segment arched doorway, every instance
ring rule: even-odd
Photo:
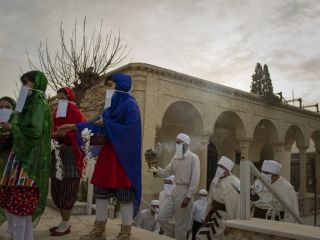
[[[221,157],[222,155],[226,156],[235,161],[237,156],[239,155],[240,150],[240,146],[239,139],[243,139],[245,135],[245,130],[244,125],[242,120],[238,114],[232,111],[226,111],[221,113],[215,122],[213,134],[210,139],[215,146],[217,150],[217,159]],[[238,164],[236,164],[233,171],[238,177],[240,169]],[[212,178],[207,180],[212,181]],[[215,171],[213,168],[211,171]]]
[[[158,151],[159,165],[162,167],[166,166],[172,158],[175,152],[175,139],[177,135],[182,132],[188,134],[191,139],[190,149],[200,157],[201,155],[201,144],[202,146],[201,138],[203,130],[203,125],[201,116],[197,109],[189,102],[179,101],[175,102],[168,107],[162,119],[162,123],[161,128],[157,129],[156,138],[156,145],[159,150]]]
[[[305,146],[304,139],[302,131],[298,126],[294,125],[293,125],[288,128],[288,129],[285,136],[285,145],[291,156],[290,159],[290,176],[291,184],[295,187],[296,191],[300,191],[301,178],[302,172],[306,172],[306,162],[302,164],[301,163],[301,148]],[[304,188],[306,188],[306,183],[307,179],[305,175],[305,179],[303,180]]]
[[[253,139],[253,140],[250,146],[249,155],[251,160],[255,162],[258,161],[263,162],[263,160],[270,160],[274,159],[274,155],[273,144],[277,142],[278,140],[278,136],[276,128],[274,124],[268,119],[261,119],[256,125],[254,130]]]
[[[215,174],[217,166],[218,154],[217,148],[216,147],[211,139],[210,138],[207,148],[207,175],[206,188],[209,189],[211,182]]]

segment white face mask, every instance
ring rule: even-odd
[[[202,196],[201,198],[200,196],[200,205],[203,206],[205,205],[207,201],[207,197]]]
[[[116,90],[111,89],[110,91],[109,88],[106,92],[105,100],[105,104],[104,109],[109,108],[111,105],[112,101],[112,97],[115,91]]]
[[[175,158],[182,159],[184,157],[183,150],[183,143],[179,143],[181,144],[176,144],[176,149]]]
[[[261,174],[270,185],[272,182],[272,174],[261,173]]]
[[[217,167],[216,171],[215,176],[212,181],[214,184],[217,184],[219,180],[224,174],[225,170],[223,168],[219,167]]]
[[[67,115],[68,100],[62,100],[62,99],[58,101],[58,105],[56,115],[57,118],[62,117],[66,117]]]
[[[8,122],[13,111],[12,109],[3,108],[1,109],[0,110],[0,123],[2,122],[6,122],[4,123]]]
[[[174,187],[172,184],[164,184],[164,191],[166,195],[171,195]]]
[[[27,98],[29,96],[29,92],[33,93],[32,92],[32,91],[29,87],[25,86],[22,86],[20,90],[16,106],[15,111],[21,113],[23,109]]]

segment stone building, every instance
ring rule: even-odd
[[[318,177],[317,188],[320,193],[320,114],[285,104],[274,106],[269,105],[260,96],[214,83],[214,78],[207,81],[170,70],[142,63],[132,63],[115,70],[130,74],[133,80],[133,94],[140,106],[143,124],[143,154],[147,149],[156,148],[160,166],[164,167],[170,160],[174,153],[175,137],[179,132],[185,132],[191,136],[191,149],[200,156],[201,172],[200,188],[206,187],[213,177],[218,156],[225,155],[237,162],[242,158],[257,161],[267,159],[276,159],[283,165],[282,175],[290,181],[292,145],[297,145],[299,160],[299,193],[302,212],[312,211],[303,206],[310,206],[311,199],[307,192],[307,151],[311,140],[314,144],[316,152],[316,165]],[[102,81],[88,91],[81,103],[81,107],[89,119],[98,115],[103,109],[104,104],[105,88]],[[143,158],[143,197],[148,200],[162,189],[162,181],[154,178],[152,174],[147,171],[147,164]],[[234,174],[239,175],[239,165],[235,166]]]

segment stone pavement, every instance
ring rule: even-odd
[[[47,207],[44,214],[41,219],[38,225],[34,230],[35,240],[78,240],[80,236],[85,234],[92,229],[93,224],[95,217],[94,215],[71,215],[71,221],[72,226],[71,229],[71,233],[63,236],[57,237],[51,237],[48,230],[51,227],[59,223],[60,220],[58,212],[49,207]],[[150,232],[137,228],[133,227],[132,232],[132,240],[142,240],[140,239],[149,240],[170,240],[170,238]],[[118,234],[120,229],[120,225],[121,221],[119,218],[114,220],[108,220],[106,227],[108,240],[114,237]],[[4,233],[7,227],[5,222],[0,228],[0,236]]]

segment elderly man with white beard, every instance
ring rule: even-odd
[[[158,177],[168,177],[174,174],[175,178],[175,187],[173,190],[171,195],[159,211],[158,220],[162,228],[167,236],[172,236],[176,239],[181,240],[185,240],[187,236],[187,233],[192,212],[193,199],[199,183],[200,173],[200,162],[198,156],[189,150],[190,140],[188,135],[181,133],[176,137],[176,152],[173,158],[165,169],[152,167],[150,170]],[[174,215],[175,219],[175,224],[172,224],[171,220]]]
[[[228,158],[223,155],[217,163],[217,169],[214,177],[211,183],[209,192],[206,216],[204,223],[210,230],[210,237],[214,239],[224,239],[224,229],[225,231],[224,221],[227,220],[239,218],[240,212],[240,182],[238,178],[231,173],[231,171],[234,165],[234,162]],[[202,230],[201,229],[197,235],[201,235]]]
[[[257,218],[269,219],[278,221],[282,221],[294,223],[295,222],[294,218],[290,215],[278,201],[274,196],[260,181],[261,180],[256,180],[254,186],[256,191],[260,198],[255,204],[253,216]],[[278,192],[280,196],[284,197],[284,199],[291,208],[299,215],[298,201],[297,194],[294,188],[287,180],[280,176],[281,164],[273,160],[264,160],[261,170],[262,174],[265,178],[268,183],[270,183],[274,190]]]

